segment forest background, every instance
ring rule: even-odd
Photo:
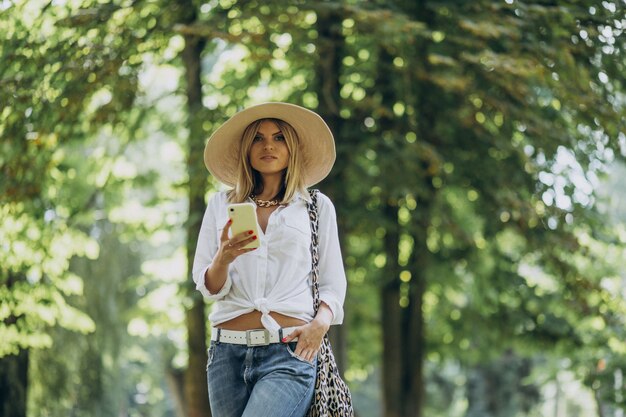
[[[625,168],[625,1],[420,0],[268,1],[209,0],[29,1],[1,0],[0,17],[0,416],[209,416],[205,372],[208,305],[192,287],[189,268],[206,199],[220,187],[203,168],[202,153],[207,135],[240,108],[263,101],[284,100],[317,110],[335,133],[338,160],[330,176],[317,186],[335,201],[349,285],[345,324],[331,332],[334,348],[352,392],[358,417],[444,416],[449,417],[623,417],[626,406],[626,320],[624,259],[626,254]]]

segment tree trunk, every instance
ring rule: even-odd
[[[409,301],[408,307],[403,311],[405,324],[403,333],[409,336],[406,342],[405,359],[407,376],[406,401],[405,416],[421,416],[425,400],[425,391],[423,366],[425,355],[425,334],[424,317],[422,308],[423,304],[423,298],[426,287],[426,281],[424,276],[423,269],[417,261],[412,271],[412,278],[410,282]],[[416,245],[413,253],[422,254],[422,249]]]
[[[387,256],[387,265],[385,269],[385,281],[381,289],[383,333],[383,408],[385,417],[420,417],[424,406],[425,392],[423,365],[425,354],[425,328],[422,308],[424,295],[427,285],[425,275],[428,265],[429,253],[426,243],[426,233],[430,219],[430,213],[433,199],[429,197],[421,197],[418,202],[419,212],[414,212],[411,226],[420,231],[412,234],[415,240],[409,264],[412,279],[406,284],[402,284],[399,278],[399,274],[402,268],[398,263],[398,247],[402,230],[398,222],[398,204],[396,195],[389,195],[384,213],[385,223],[393,226],[388,227],[385,239],[385,252]],[[385,109],[385,115],[379,118],[380,133],[406,130],[408,122],[394,118],[392,107],[397,100],[403,101],[411,97],[420,97],[420,103],[411,103],[420,119],[416,130],[421,140],[430,140],[430,133],[432,113],[422,114],[420,107],[427,107],[428,98],[413,91],[398,92],[394,90],[393,79],[395,70],[393,64],[394,55],[383,47],[378,58],[377,89],[381,97],[381,107]],[[423,186],[429,196],[433,196],[432,177],[423,178]],[[408,303],[400,305],[402,285],[408,285]],[[426,50],[421,50],[416,54],[415,65],[422,65]],[[425,87],[416,82],[420,93],[426,94]]]
[[[187,225],[187,254],[188,278],[191,274],[197,239],[205,206],[204,197],[206,189],[206,174],[203,162],[204,134],[202,127],[202,117],[203,113],[201,75],[201,55],[206,43],[203,39],[188,34],[185,38],[185,45],[182,55],[185,71],[188,118],[188,156],[187,160],[189,208]],[[206,371],[207,354],[206,335],[206,320],[203,297],[195,289],[192,280],[188,279],[185,285],[187,295],[191,301],[191,306],[186,312],[186,323],[188,334],[188,365],[184,377],[184,408],[188,417],[203,417],[210,416]],[[182,7],[187,8],[188,12],[185,23],[192,23],[196,20],[195,7],[192,3],[182,2]]]
[[[180,370],[168,366],[165,370],[166,382],[173,399],[175,417],[186,417],[186,414],[184,406],[185,402],[184,397],[184,372]]]
[[[475,365],[467,371],[468,376],[467,393],[468,406],[465,417],[508,417],[528,414],[532,407],[539,403],[541,398],[539,388],[524,382],[532,373],[532,360],[516,356],[514,352],[509,350],[498,359],[485,363]],[[555,406],[556,417],[560,414]],[[558,395],[556,399],[558,404]]]
[[[17,355],[10,355],[0,358],[0,415],[4,417],[26,417],[27,402],[28,370],[29,354],[27,350],[20,350]]]
[[[400,229],[397,223],[397,205],[387,204],[384,214],[385,220],[388,224],[396,224],[395,229],[388,228],[385,240],[385,251],[387,258],[386,279],[382,289],[383,355],[383,408],[385,417],[421,417],[424,400],[423,366],[425,347],[424,339],[423,298],[426,285],[423,276],[415,271],[421,270],[415,267],[412,273],[412,278],[409,284],[408,305],[401,305],[401,285],[398,277],[401,269],[398,263]],[[419,262],[420,256],[414,256],[413,266]],[[414,254],[420,250],[416,246]]]
[[[401,291],[399,258],[400,225],[398,223],[398,205],[397,198],[393,195],[387,194],[382,197],[385,204],[383,210],[381,223],[387,225],[384,241],[384,251],[386,255],[386,263],[381,292],[383,349],[382,370],[383,412],[384,417],[402,417],[406,413],[408,397],[407,391],[412,384],[407,367],[407,342],[411,336],[404,331],[408,323],[406,318],[407,310],[400,305]],[[392,78],[394,73],[392,54],[383,47],[379,52],[376,85],[376,90],[382,99],[380,105],[385,111],[378,121],[380,137],[399,128],[398,122],[393,116],[392,108],[396,100],[396,94],[394,90]]]
[[[5,417],[25,417],[27,409],[28,376],[29,358],[29,351],[25,349],[20,349],[17,354],[9,355],[0,358],[0,416]],[[9,273],[5,284],[9,292],[16,283],[26,279],[20,275]],[[8,327],[15,327],[18,319],[18,317],[11,315],[4,320],[3,324]]]
[[[604,408],[604,406],[601,399],[600,393],[598,389],[593,389],[593,393],[596,404],[597,410],[597,417],[605,417]]]
[[[342,120],[339,113],[341,97],[339,93],[341,86],[339,80],[340,71],[342,63],[342,53],[344,41],[341,31],[342,17],[337,11],[326,10],[318,12],[317,27],[318,32],[317,47],[319,58],[317,62],[316,75],[317,73],[315,88],[319,103],[317,111],[328,124],[335,137],[338,160],[343,160],[342,155],[347,147],[340,134],[342,127]],[[345,198],[345,183],[342,179],[345,171],[345,165],[336,164],[331,174],[325,182],[326,191],[336,207],[342,252],[345,253],[345,229],[344,224],[346,203]],[[329,334],[334,353],[340,372],[344,373],[347,366],[347,332],[349,316],[347,303],[345,309],[344,325],[332,327]]]
[[[427,285],[425,273],[429,265],[429,251],[426,244],[426,238],[432,203],[432,198],[429,202],[418,198],[419,213],[414,214],[413,223],[417,230],[414,236],[414,245],[409,264],[411,268],[411,279],[409,283],[409,302],[407,308],[402,310],[403,318],[403,326],[402,331],[407,337],[404,344],[405,348],[403,357],[406,389],[404,402],[405,406],[403,416],[411,416],[420,417],[425,403],[424,360],[426,354],[426,332],[423,308],[423,300]],[[424,180],[430,185],[432,179],[429,177]]]
[[[400,417],[404,415],[403,411],[406,398],[405,392],[407,381],[403,378],[405,365],[403,361],[405,357],[404,352],[405,336],[402,331],[402,309],[400,305],[400,289],[398,263],[399,228],[397,224],[397,206],[388,203],[383,214],[385,224],[394,225],[393,229],[388,226],[384,241],[385,252],[387,257],[384,281],[381,292],[383,351],[382,375],[383,399],[383,416],[388,417]]]
[[[425,173],[420,186],[423,191],[416,196],[418,209],[413,213],[411,222],[414,229],[414,244],[409,265],[411,269],[411,279],[409,283],[409,305],[404,311],[404,322],[403,333],[409,337],[405,343],[406,349],[404,353],[406,386],[403,417],[422,417],[425,403],[424,359],[426,355],[426,329],[423,311],[423,298],[427,288],[426,272],[430,264],[430,253],[426,241],[433,203],[437,192],[433,185],[433,177],[438,174],[425,165],[423,171]],[[415,119],[408,125],[413,125],[419,139],[436,147],[438,140],[435,133],[435,126],[438,115],[435,103],[438,103],[437,94],[429,83],[423,80],[415,79],[412,87],[403,99],[415,108]],[[434,15],[427,7],[427,0],[415,1],[402,1],[400,7],[415,20],[424,22],[431,27],[434,23]],[[406,58],[414,60],[410,65],[415,67],[422,66],[425,73],[430,72],[428,57],[430,44],[423,40],[415,50],[415,56]]]
[[[559,375],[557,372],[555,379],[555,389],[554,410],[554,417],[560,417],[560,411],[561,391],[561,387],[559,379]],[[600,407],[599,409],[599,416],[597,417],[603,417],[601,411]],[[594,389],[594,393],[595,395],[595,391]]]

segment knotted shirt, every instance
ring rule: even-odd
[[[310,322],[314,316],[311,274],[312,270],[310,222],[306,205],[310,197],[299,194],[287,205],[281,205],[270,215],[265,233],[258,227],[260,248],[237,257],[229,266],[227,278],[220,291],[212,295],[205,286],[204,277],[219,248],[221,233],[228,220],[228,203],[226,192],[218,192],[212,196],[207,206],[200,231],[193,267],[193,278],[199,291],[208,299],[215,300],[209,319],[214,326],[256,309],[262,313],[261,323],[269,330],[278,330],[279,324],[269,315],[271,311]],[[333,313],[333,324],[340,324],[343,320],[343,305],[346,289],[346,280],[339,243],[335,209],[329,198],[320,192],[318,196],[319,238],[319,271],[320,300],[327,304]]]

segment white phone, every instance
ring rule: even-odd
[[[256,206],[251,203],[236,203],[228,206],[228,215],[232,222],[231,226],[232,236],[233,236],[239,233],[252,230],[254,236],[258,237],[245,246],[244,249],[253,248],[257,248],[260,246],[256,211]]]

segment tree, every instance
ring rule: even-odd
[[[50,346],[48,326],[56,323],[69,330],[93,331],[93,322],[85,315],[66,303],[66,298],[75,293],[77,277],[69,271],[69,260],[75,256],[97,256],[97,242],[86,235],[83,228],[92,222],[99,193],[98,189],[73,195],[63,191],[75,184],[76,169],[65,161],[63,147],[83,141],[107,127],[130,140],[141,127],[144,111],[136,111],[136,100],[142,96],[139,78],[144,60],[166,55],[174,24],[187,10],[188,4],[169,3],[161,5],[138,2],[127,5],[108,3],[102,5],[88,1],[75,5],[61,5],[24,3],[10,4],[3,12],[2,28],[7,40],[2,45],[3,64],[0,70],[3,85],[1,103],[11,103],[2,110],[3,154],[0,165],[3,174],[0,189],[3,214],[3,237],[16,248],[2,253],[3,326],[2,334],[8,342],[0,353],[8,367],[17,360],[10,354],[19,353],[20,375],[26,375],[28,348]],[[22,394],[19,402],[13,396],[9,404],[17,404],[25,411],[27,378],[8,375],[8,383]],[[104,187],[111,167],[95,165],[97,172],[82,185]],[[28,309],[28,305],[47,305],[51,308]],[[15,254],[22,247],[30,248],[29,252]]]
[[[466,384],[468,401],[479,409],[475,393],[489,383],[495,362],[523,364],[507,380],[516,385],[537,352],[572,359],[572,368],[593,387],[604,386],[622,369],[618,357],[623,348],[623,302],[605,287],[615,274],[613,262],[605,253],[620,253],[622,242],[595,211],[594,181],[607,162],[621,154],[624,68],[621,3],[488,1],[459,4],[445,1],[329,2],[238,2],[233,0],[198,4],[192,2],[47,4],[11,3],[2,11],[0,57],[1,149],[0,156],[1,240],[0,265],[2,367],[19,370],[3,382],[25,394],[28,349],[49,346],[57,331],[93,332],[94,322],[80,303],[81,281],[69,267],[72,257],[96,258],[103,242],[88,234],[104,201],[107,214],[124,200],[123,184],[150,184],[154,176],[117,179],[113,153],[100,160],[89,143],[100,135],[121,148],[136,141],[166,117],[172,141],[185,144],[187,177],[176,186],[188,203],[185,254],[189,266],[206,193],[216,185],[207,177],[200,158],[204,137],[239,108],[257,101],[285,99],[320,111],[336,133],[338,160],[332,175],[320,186],[336,202],[350,287],[346,304],[347,336],[338,335],[336,343],[353,387],[377,374],[376,357],[382,351],[384,410],[386,416],[420,415],[425,406],[446,408],[424,392],[444,385],[432,375],[452,363],[472,380]],[[181,393],[178,409],[196,415],[206,408],[204,364],[206,332],[203,303],[187,279],[180,289],[187,316],[189,367],[184,390],[179,372],[171,372],[172,392]],[[180,114],[158,113],[141,83],[150,62],[167,63],[184,73],[184,89],[167,94],[186,99],[185,122]],[[72,146],[83,149],[94,172],[85,174],[67,156]],[[504,390],[490,390],[489,404],[501,404]],[[610,401],[613,390],[596,389],[600,403]],[[171,197],[151,193],[143,207]],[[131,226],[132,233],[153,233],[149,226]],[[536,392],[531,384],[524,406],[531,406]],[[493,415],[509,412],[492,406]],[[599,365],[609,357],[609,371]],[[23,411],[25,400],[12,402]]]
[[[202,104],[201,57],[206,44],[206,39],[191,35],[185,35],[185,46],[182,52],[185,74],[189,132],[187,162],[189,207],[187,229],[187,275],[191,274],[197,239],[205,206],[204,198],[206,190],[205,170],[203,161],[204,133],[202,126],[204,113]],[[210,416],[211,413],[207,399],[206,366],[207,359],[206,348],[206,319],[204,301],[190,279],[184,285],[187,297],[192,301],[186,317],[189,359],[184,381],[186,415],[190,417]],[[192,1],[181,2],[181,6],[187,13],[181,24],[193,24],[198,18]]]
[[[597,19],[586,20],[587,6],[570,4],[567,8],[538,4],[486,2],[458,5],[442,2],[396,2],[403,13],[394,13],[395,19],[376,27],[363,18],[362,35],[367,36],[374,30],[380,42],[378,81],[366,94],[377,105],[371,107],[372,131],[382,139],[370,145],[380,166],[380,189],[376,190],[378,216],[388,224],[384,246],[386,262],[382,297],[391,310],[387,310],[385,349],[391,349],[383,366],[393,370],[383,383],[388,395],[386,415],[418,415],[423,405],[419,346],[426,340],[436,344],[439,334],[425,338],[421,320],[436,329],[455,328],[454,321],[442,328],[445,309],[452,308],[466,316],[467,332],[449,332],[461,347],[489,350],[489,339],[521,336],[511,332],[511,325],[528,319],[515,316],[519,298],[510,289],[513,285],[534,288],[519,271],[529,261],[561,282],[566,305],[559,305],[553,294],[538,297],[542,309],[552,311],[561,328],[556,333],[550,322],[530,316],[537,326],[521,333],[526,337],[564,341],[573,335],[576,319],[589,314],[584,297],[573,282],[595,288],[595,277],[584,273],[563,255],[577,248],[578,235],[567,223],[592,221],[593,211],[571,178],[563,178],[568,187],[549,191],[541,179],[558,163],[559,155],[567,149],[578,158],[584,175],[594,175],[596,159],[611,158],[601,150],[611,147],[617,152],[620,119],[615,90],[620,88],[619,77],[602,41],[586,42],[585,33],[598,33],[612,27],[612,7],[599,11]],[[545,193],[563,196],[570,204],[546,203]],[[592,79],[610,72],[611,83],[599,84]],[[485,330],[477,334],[472,315],[485,323]],[[586,134],[591,131],[604,138],[601,144]],[[484,342],[470,336],[474,335],[492,333]],[[506,246],[520,241],[512,254]],[[424,302],[425,297],[438,300],[436,304]]]
[[[565,149],[581,155],[583,175],[593,175],[599,166],[581,154],[598,145],[586,135],[585,128],[614,139],[607,144],[615,150],[620,118],[614,91],[619,90],[619,67],[602,54],[619,53],[620,47],[606,53],[601,43],[583,42],[585,34],[596,33],[603,23],[613,24],[611,7],[597,11],[598,19],[588,20],[588,6],[575,4],[562,8],[541,4],[484,2],[470,5],[453,5],[446,2],[398,2],[376,5],[360,3],[306,3],[288,8],[293,18],[287,19],[284,9],[272,14],[274,4],[236,3],[221,4],[187,33],[222,39],[229,47],[243,51],[244,63],[222,71],[220,85],[208,86],[208,94],[222,105],[222,113],[232,114],[235,104],[246,104],[242,90],[254,95],[255,80],[284,91],[291,100],[319,108],[336,130],[338,152],[345,145],[355,160],[342,159],[335,178],[357,185],[348,191],[339,209],[353,214],[354,221],[346,223],[348,236],[368,238],[373,230],[363,227],[365,220],[382,219],[380,233],[385,245],[372,242],[346,254],[358,264],[371,266],[381,283],[386,354],[385,369],[396,368],[382,384],[395,400],[387,400],[389,415],[408,415],[423,407],[423,359],[428,351],[438,350],[474,363],[511,347],[503,345],[483,356],[468,354],[468,348],[490,344],[471,335],[473,319],[484,320],[483,333],[493,333],[488,339],[568,340],[576,315],[562,317],[565,306],[557,302],[555,294],[535,294],[535,285],[520,270],[529,265],[563,278],[563,289],[574,305],[583,306],[582,293],[569,291],[580,276],[573,264],[563,261],[564,251],[576,250],[576,232],[567,225],[575,217],[581,222],[590,221],[590,203],[566,174],[567,187],[553,189],[543,181]],[[604,59],[611,83],[602,86],[591,80]],[[535,309],[535,303],[554,312],[555,323],[546,324]],[[296,75],[318,79],[313,95],[308,94],[308,84]],[[313,38],[314,54],[301,54]],[[317,31],[310,31],[309,17],[313,11]],[[284,60],[288,49],[291,66],[277,65]],[[532,308],[515,311],[530,298]],[[556,194],[572,204],[555,204]],[[525,289],[518,297],[511,289],[518,285]],[[328,185],[331,190],[339,185],[332,176]],[[458,337],[460,349],[448,346]],[[568,323],[567,332],[553,328]],[[461,313],[463,329],[455,323]],[[524,328],[528,320],[535,323],[533,328]],[[317,68],[311,58],[322,58]],[[504,317],[518,325],[503,324]],[[435,329],[429,337],[424,328]],[[458,298],[458,292],[471,296]]]

